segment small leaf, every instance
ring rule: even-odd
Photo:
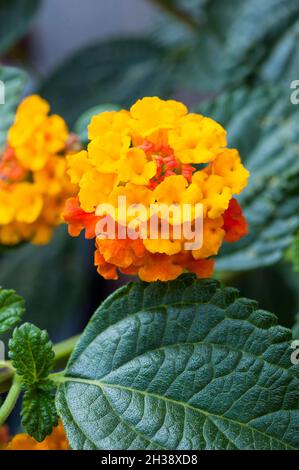
[[[26,432],[37,441],[39,442],[43,441],[46,437],[52,433],[53,427],[58,426],[58,417],[55,405],[55,398],[53,394],[53,385],[49,380],[37,388],[31,389],[26,391],[23,398],[21,417],[22,417],[22,424]]]
[[[40,4],[40,0],[1,0],[0,5],[1,28],[0,33],[0,53],[5,52],[8,48],[12,47],[17,40],[20,39],[27,30]]]
[[[15,112],[21,98],[27,78],[27,74],[22,70],[10,67],[6,67],[0,66],[0,80],[4,85],[4,93],[5,103],[0,105],[0,153],[5,145],[7,138],[7,134],[8,130],[13,122],[15,116]],[[2,20],[2,24],[4,23]]]
[[[21,296],[17,295],[14,290],[6,290],[0,288],[0,334],[4,334],[16,325],[20,320],[25,311],[25,304],[24,300]]]
[[[291,331],[276,324],[277,320],[273,314],[259,309],[255,301],[239,297],[237,289],[221,288],[215,280],[196,280],[193,276],[185,275],[172,282],[146,284],[140,282],[123,287],[108,298],[96,312],[83,334],[72,355],[57,393],[56,404],[73,449],[105,449],[109,450],[140,449],[200,449],[253,449],[299,449],[299,369],[290,361]]]
[[[29,323],[25,323],[20,327],[15,329],[12,337],[9,343],[9,355],[16,370],[18,375],[22,377],[22,383],[27,388],[39,383],[43,379],[47,378],[53,366],[54,353],[52,348],[52,344],[49,340],[48,334],[44,329],[43,331],[34,325]]]
[[[170,91],[172,82],[171,78],[173,69],[166,59],[165,50],[146,37],[134,37],[109,40],[97,43],[77,52],[60,67],[44,83],[40,92],[51,104],[53,110],[65,117],[71,126],[85,110],[95,105],[95,103],[101,104],[110,103],[122,106],[131,106],[135,100],[147,95],[158,95],[162,97]]]
[[[101,105],[95,106],[88,110],[84,112],[81,116],[76,122],[74,126],[74,131],[79,137],[82,144],[87,145],[88,141],[88,126],[93,116],[109,111],[117,111],[121,108],[116,105],[108,104],[103,104]]]

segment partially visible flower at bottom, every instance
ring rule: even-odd
[[[221,125],[209,118],[189,112],[183,104],[172,100],[165,101],[155,97],[148,97],[137,101],[129,110],[105,112],[93,117],[89,127],[89,144],[87,149],[68,157],[68,170],[72,183],[77,185],[76,196],[67,201],[63,216],[69,227],[69,234],[76,237],[84,229],[86,238],[96,238],[95,266],[105,279],[118,279],[118,271],[127,274],[136,275],[146,282],[174,280],[185,270],[195,273],[200,278],[211,277],[214,267],[213,257],[217,255],[224,241],[235,242],[248,233],[248,227],[239,205],[234,196],[239,194],[247,184],[249,173],[243,165],[237,150],[227,147],[226,132]],[[103,227],[103,206],[112,208],[112,213],[104,210],[106,221],[108,213],[115,229],[111,238]],[[129,209],[125,215],[119,208],[119,198],[124,198]],[[157,211],[153,217],[152,206],[171,209],[166,216]],[[189,243],[201,238],[201,227],[196,223],[202,219],[203,243]],[[155,217],[158,222],[153,234],[148,232],[152,227],[151,223]],[[170,230],[165,234],[162,227],[166,219]],[[142,215],[131,216],[142,205]],[[189,224],[189,238],[183,229]],[[200,205],[202,212],[199,217],[197,209]],[[187,206],[190,210],[187,216],[184,211]]]
[[[61,421],[58,426],[54,428],[52,433],[50,436],[46,437],[44,441],[38,442],[28,435],[24,433],[15,435],[12,440],[5,446],[4,446],[3,450],[64,450],[68,450],[70,449],[63,426]]]

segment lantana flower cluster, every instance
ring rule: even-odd
[[[117,279],[119,270],[123,273],[137,275],[144,281],[168,280],[175,279],[185,270],[196,273],[198,277],[208,277],[212,274],[214,265],[213,257],[218,253],[223,241],[234,242],[247,233],[247,224],[235,196],[246,186],[249,174],[242,164],[238,151],[227,147],[226,132],[221,125],[209,118],[198,114],[189,113],[185,105],[173,100],[164,101],[156,97],[148,97],[137,101],[129,110],[105,112],[93,117],[88,129],[90,142],[87,149],[68,157],[69,173],[72,183],[77,185],[77,196],[67,200],[64,216],[69,225],[69,233],[76,237],[84,229],[87,238],[96,238],[95,263],[100,274],[107,279]],[[96,227],[101,218],[96,209],[101,204],[112,204],[116,209],[114,219],[116,224],[125,224],[118,219],[117,202],[119,195],[126,197],[128,204],[149,206],[153,203],[162,203],[172,206],[195,205],[199,202],[203,207],[203,245],[197,249],[185,250],[185,238],[173,238],[171,230],[168,239],[159,236],[154,239],[139,237],[135,239],[128,237],[103,238],[98,236]],[[171,223],[173,231],[177,222],[173,219]],[[147,222],[150,222],[151,212],[147,213]]]
[[[74,190],[66,173],[66,154],[71,152],[76,145],[68,131],[65,121],[58,115],[48,115],[50,109],[48,103],[37,95],[32,95],[25,99],[17,109],[15,121],[8,133],[7,145],[0,158],[0,244],[12,245],[29,240],[37,244],[47,243],[51,237],[53,229],[56,225],[62,222],[61,213],[66,199],[73,194]]]
[[[22,451],[26,450],[37,451],[43,451],[56,450],[63,451],[70,450],[69,446],[63,426],[61,420],[57,427],[53,428],[51,435],[47,436],[42,442],[38,442],[27,434],[23,433],[15,435],[13,438],[3,445],[2,450],[13,451]]]

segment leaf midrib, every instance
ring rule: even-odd
[[[167,307],[179,306],[183,307],[189,305],[205,305],[205,304],[214,306],[224,312],[223,317],[208,333],[204,339],[193,343],[187,341],[183,343],[176,343],[161,345],[162,346],[145,352],[155,351],[162,348],[173,346],[178,346],[184,344],[199,344],[210,345],[228,350],[228,346],[208,341],[208,337],[213,330],[226,320],[231,322],[238,321],[245,321],[255,329],[264,330],[266,328],[261,328],[256,325],[247,318],[242,319],[229,317],[224,313],[227,310],[214,304],[210,304],[209,301],[205,302],[176,302],[169,304],[161,304],[157,306],[153,306],[136,311],[112,324],[107,325],[107,327],[96,335],[80,352],[76,357],[74,363],[70,362],[70,368],[72,368],[73,364],[77,363],[79,359],[94,342],[97,341],[99,336],[106,333],[111,328],[113,328],[128,318],[136,317],[141,314],[151,312],[155,313],[156,309],[163,309],[167,312]],[[242,354],[246,353],[253,358],[261,360],[266,364],[278,369],[286,371],[288,374],[293,375],[293,371],[289,368],[269,361],[262,356],[258,356],[250,351],[229,347],[229,349]],[[269,331],[273,326],[277,326],[275,324],[266,329]],[[229,306],[233,305],[235,302],[234,300]],[[253,311],[257,311],[259,309],[253,309]],[[84,336],[80,341],[84,340]],[[265,353],[267,349],[263,352]],[[241,298],[236,299],[240,300]]]
[[[231,418],[226,417],[222,415],[218,415],[214,413],[210,413],[200,408],[197,408],[187,403],[181,402],[158,394],[137,389],[117,384],[111,384],[97,380],[80,378],[68,376],[56,376],[56,381],[61,384],[70,382],[79,383],[83,384],[88,385],[96,386],[102,390],[106,397],[105,388],[112,388],[132,393],[139,394],[150,397],[167,402],[171,403],[177,406],[181,406],[186,409],[189,409],[197,413],[201,413],[203,415],[208,419],[213,418],[211,417],[217,418],[247,429],[251,431],[259,434],[271,441],[275,441],[279,443],[283,446],[292,450],[299,450],[299,448],[294,447],[290,444],[286,443],[282,441],[278,438],[270,435],[251,426],[246,423],[239,422]],[[216,424],[213,422],[214,426]],[[64,391],[67,393],[67,390]]]

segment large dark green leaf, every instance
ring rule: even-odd
[[[1,0],[0,5],[0,16],[1,20],[0,39],[0,54],[4,52],[16,42],[26,31],[30,24],[30,23],[40,4],[40,0]]]
[[[217,260],[217,269],[223,271],[237,271],[251,269],[276,263],[282,256],[291,243],[299,224],[299,115],[296,106],[290,104],[289,96],[285,96],[281,90],[273,90],[262,87],[251,91],[244,89],[224,94],[214,101],[204,102],[196,110],[217,120],[226,128],[228,133],[229,145],[238,149],[251,175],[248,186],[242,193],[239,198],[249,224],[249,235],[243,238],[240,242],[232,244],[226,244]]]
[[[0,105],[0,153],[3,148],[5,144],[7,137],[7,133],[9,128],[14,120],[15,112],[21,98],[27,78],[26,73],[22,70],[10,67],[0,67],[0,80],[4,85],[4,93],[5,103]]]
[[[290,359],[291,331],[276,325],[276,317],[272,314],[258,309],[255,301],[239,298],[236,289],[221,287],[213,280],[199,281],[187,275],[169,283],[138,283],[125,286],[107,299],[97,311],[82,336],[72,356],[58,389],[56,402],[71,445],[75,449],[299,449],[299,366],[292,366]]]
[[[175,77],[182,83],[200,91],[205,90],[219,91],[222,87],[235,85],[243,81],[256,81],[279,82],[288,86],[292,80],[296,79],[299,67],[298,35],[299,29],[299,2],[295,0],[248,0],[244,1],[236,0],[192,0],[166,0],[164,4],[170,4],[178,12],[183,11],[187,15],[196,17],[199,26],[196,30],[185,21],[179,21],[179,15],[171,15],[155,22],[154,34],[164,44],[168,44],[175,56],[178,69]]]
[[[295,0],[268,0],[261,2],[257,0],[251,0],[246,2],[242,2],[242,6],[228,30],[226,44],[229,52],[228,75],[234,76],[236,80],[249,79],[253,76],[271,83],[280,81],[284,86],[292,81],[298,72],[299,56],[297,45],[299,28],[299,3]],[[232,8],[236,7],[233,1]]]
[[[54,110],[62,115],[72,124],[87,109],[99,104],[111,103],[124,106],[128,106],[140,97],[153,94],[164,95],[169,89],[170,74],[171,70],[164,56],[164,50],[149,40],[150,39],[140,38],[116,39],[98,43],[88,47],[78,52],[55,71],[53,75],[47,79],[42,88],[41,94],[49,100]]]

